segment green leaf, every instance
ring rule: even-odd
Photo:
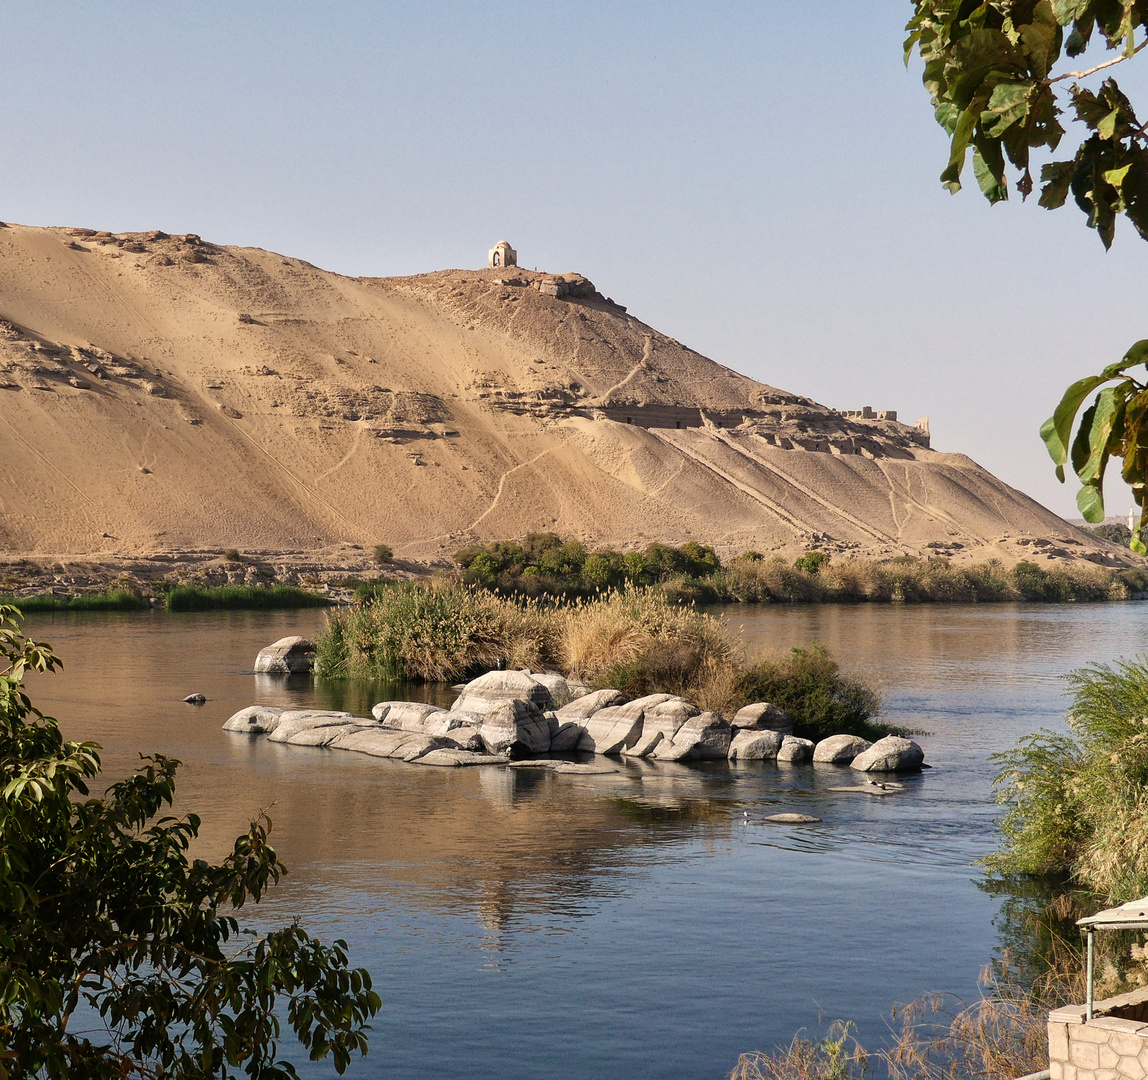
[[[1115,132],[1115,127],[1120,114],[1120,109],[1114,109],[1098,122],[1096,129],[1101,138],[1108,140],[1112,139]]]
[[[1058,23],[1062,26],[1066,26],[1070,23],[1082,18],[1087,11],[1090,0],[1052,0],[1052,12]]]
[[[1068,460],[1068,448],[1073,420],[1085,398],[1098,386],[1106,380],[1104,376],[1089,376],[1074,383],[1066,390],[1052,417],[1041,427],[1041,435],[1051,457],[1057,464],[1062,465]]]
[[[1085,520],[1091,523],[1099,523],[1103,521],[1105,516],[1102,492],[1098,486],[1091,484],[1087,484],[1080,489],[1077,494],[1077,504],[1080,511]]]
[[[1041,171],[1042,188],[1039,203],[1042,208],[1051,209],[1059,208],[1065,203],[1073,175],[1077,167],[1077,161],[1052,162],[1043,165]]]

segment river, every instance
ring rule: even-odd
[[[250,702],[366,709],[384,690],[254,676],[250,669],[257,649],[288,633],[316,634],[324,612],[39,615],[27,617],[27,633],[56,646],[66,668],[31,680],[34,703],[62,720],[67,737],[98,740],[111,777],[133,769],[141,752],[160,751],[183,759],[178,807],[202,815],[201,853],[218,857],[255,812],[266,807],[274,822],[273,842],[292,872],[253,915],[271,926],[299,913],[312,933],[348,939],[354,964],[370,968],[383,1001],[368,1058],[351,1066],[355,1077],[720,1080],[744,1051],[768,1047],[839,1017],[853,1020],[864,1043],[880,1043],[891,1005],[935,989],[975,996],[978,974],[1000,946],[1000,900],[979,888],[975,861],[994,847],[993,754],[1027,732],[1063,724],[1063,673],[1088,661],[1134,656],[1143,646],[1148,605],[731,607],[723,610],[751,655],[821,640],[844,667],[862,671],[880,686],[887,720],[931,732],[919,738],[932,765],[896,797],[868,798],[829,791],[844,778],[836,767],[715,764],[661,767],[632,763],[619,777],[573,777],[498,769],[435,769],[227,734],[220,724]],[[781,810],[821,816],[819,826],[778,826],[762,819]],[[334,1076],[333,1068],[299,1063],[304,1076]],[[209,698],[202,708],[179,702],[194,691]],[[422,697],[441,700],[442,688],[422,687]]]

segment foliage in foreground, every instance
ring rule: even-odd
[[[381,1007],[366,970],[349,968],[345,942],[327,945],[311,937],[296,923],[262,936],[241,927],[235,913],[248,901],[255,903],[286,871],[268,842],[269,821],[263,816],[235,841],[232,853],[216,866],[186,854],[199,829],[199,818],[158,817],[172,803],[178,761],[159,755],[145,758],[137,774],[110,787],[103,798],[89,798],[87,785],[101,770],[96,744],[64,741],[57,721],[35,710],[22,684],[27,671],[50,672],[60,664],[49,648],[22,637],[15,608],[0,606],[0,882],[0,1077],[115,1078],[130,1076],[283,1078],[296,1076],[293,1066],[277,1057],[283,1017],[314,1061],[331,1056],[340,1075],[355,1053],[366,1053],[367,1020]]]
[[[997,780],[997,799],[1010,807],[1001,824],[1002,848],[986,862],[995,872],[1066,876],[1099,894],[1107,902],[1123,902],[1148,893],[1148,657],[1112,664],[1092,664],[1067,676],[1072,696],[1067,735],[1044,730],[1024,738],[1017,747],[994,758],[1003,766]]]
[[[770,701],[792,712],[797,732],[812,737],[843,732],[870,736],[890,730],[872,721],[881,706],[877,694],[857,677],[841,673],[822,647],[795,651],[782,658],[746,666],[734,635],[722,620],[671,600],[658,588],[627,588],[584,599],[548,604],[506,597],[451,583],[437,587],[408,583],[378,585],[365,599],[348,609],[331,612],[317,643],[316,673],[326,678],[457,680],[497,667],[542,669],[549,666],[597,687],[613,687],[632,697],[658,692],[679,694],[726,716],[752,701]]]
[[[1065,205],[1070,194],[1107,250],[1113,242],[1117,217],[1123,213],[1143,240],[1148,238],[1148,131],[1110,71],[1142,50],[1148,26],[1148,7],[1128,0],[1037,0],[1019,5],[1008,0],[953,4],[952,0],[914,0],[914,13],[906,28],[905,61],[917,50],[924,64],[923,80],[937,120],[951,137],[950,156],[940,180],[955,193],[969,152],[978,186],[991,203],[1006,199],[1008,163],[1020,174],[1016,187],[1024,198],[1034,190],[1029,157],[1033,150],[1057,151],[1064,134],[1061,89],[1083,134],[1074,152],[1042,165],[1040,205],[1051,210]],[[1131,346],[1122,360],[1072,384],[1040,431],[1062,482],[1069,463],[1082,484],[1076,500],[1086,521],[1104,521],[1103,477],[1111,456],[1123,457],[1123,477],[1142,513],[1130,546],[1143,555],[1147,550],[1142,535],[1148,488],[1148,385],[1128,373],[1148,361],[1148,339]],[[1087,54],[1090,45],[1112,55],[1097,63],[1095,50],[1088,64],[1075,59]],[[1065,56],[1083,69],[1052,74]],[[1103,70],[1106,77],[1093,89],[1081,84]],[[1077,412],[1094,391],[1099,391],[1076,423]]]

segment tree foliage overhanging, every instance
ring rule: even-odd
[[[967,159],[982,193],[993,203],[1007,199],[1009,166],[1017,173],[1016,188],[1025,198],[1034,190],[1031,157],[1036,150],[1054,157],[1041,165],[1039,205],[1052,210],[1065,205],[1070,195],[1107,248],[1112,244],[1118,216],[1124,215],[1142,239],[1148,239],[1148,125],[1140,122],[1130,101],[1109,74],[1093,87],[1087,81],[1130,59],[1148,44],[1148,5],[1141,0],[915,0],[905,45],[906,63],[916,50],[924,64],[923,80],[939,123],[950,136],[950,156],[940,180],[953,192],[959,190]],[[1142,514],[1130,545],[1143,555],[1148,552],[1142,536],[1148,481],[1148,382],[1129,373],[1148,362],[1148,339],[1135,343],[1120,360],[1070,386],[1041,432],[1062,483],[1068,463],[1083,484],[1076,500],[1084,518],[1094,523],[1104,519],[1103,478],[1111,456],[1123,458],[1122,473]],[[1068,113],[1082,136],[1073,150],[1060,154]],[[1079,70],[1056,71],[1065,59],[1080,63]],[[1078,418],[1082,405],[1095,391],[1095,398]]]
[[[269,821],[263,816],[235,841],[233,851],[218,865],[187,857],[200,819],[157,816],[173,799],[178,761],[159,755],[148,757],[135,775],[110,787],[103,798],[89,798],[87,783],[101,771],[96,744],[64,741],[57,722],[34,708],[23,686],[27,672],[49,672],[61,665],[51,649],[23,637],[15,608],[0,605],[0,1077],[173,1077],[294,1078],[295,1068],[277,1055],[284,1020],[314,1061],[330,1056],[341,1075],[355,1053],[366,1053],[367,1020],[381,1007],[367,971],[349,968],[345,942],[324,945],[295,923],[262,936],[241,927],[234,913],[248,901],[256,902],[286,871],[268,842]]]

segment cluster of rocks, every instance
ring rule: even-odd
[[[834,735],[817,743],[794,736],[791,716],[770,703],[746,705],[729,721],[672,694],[652,694],[630,701],[617,689],[592,691],[551,672],[491,671],[462,686],[451,708],[409,701],[388,701],[375,704],[370,720],[339,712],[251,706],[233,715],[224,726],[225,730],[267,734],[271,741],[346,749],[430,765],[497,764],[544,754],[590,753],[679,762],[708,760],[805,762],[810,761],[847,765],[862,771],[896,772],[919,768],[924,760],[921,748],[913,741],[890,735],[874,743],[852,735]],[[255,668],[266,673],[300,671],[309,660],[305,639],[284,639],[260,654]]]

